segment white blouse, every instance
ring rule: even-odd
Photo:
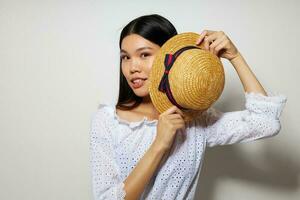
[[[279,133],[281,126],[279,118],[287,100],[286,95],[277,95],[267,92],[268,96],[256,93],[245,93],[245,110],[222,113],[214,108],[210,108],[200,116],[186,125],[186,130],[177,132],[172,150],[168,157],[158,168],[145,189],[140,199],[157,200],[163,199],[170,200],[193,199],[195,195],[195,190],[198,182],[204,154],[206,147],[211,147],[219,145],[224,145],[247,142],[259,139],[273,136]],[[116,113],[115,106],[108,104],[100,104],[98,110],[94,113],[91,121],[90,140],[90,160],[92,176],[93,195],[95,200],[123,200],[126,194],[124,188],[124,181],[146,152],[156,137],[156,132],[157,120],[149,121],[145,116],[142,120],[135,122],[129,122],[120,118]]]

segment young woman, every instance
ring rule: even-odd
[[[205,148],[220,145],[247,142],[276,135],[281,129],[279,118],[286,101],[286,97],[282,95],[274,95],[265,91],[250,69],[241,54],[224,32],[204,30],[201,34],[196,44],[204,43],[205,49],[221,57],[229,60],[237,72],[245,91],[246,110],[222,113],[211,107],[199,117],[189,123],[184,123],[183,114],[175,105],[160,115],[156,110],[151,101],[148,90],[149,84],[148,78],[154,58],[160,48],[168,39],[177,34],[176,28],[166,19],[158,15],[146,15],[133,20],[122,30],[119,43],[120,49],[120,87],[117,105],[101,104],[93,117],[91,125],[91,161],[94,199],[128,199],[132,200],[139,199],[193,199],[202,164]]]

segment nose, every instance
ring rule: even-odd
[[[140,63],[138,59],[132,59],[132,62],[130,68],[130,72],[133,73],[137,71],[140,72],[141,70],[141,68]]]

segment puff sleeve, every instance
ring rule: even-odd
[[[282,95],[276,95],[267,92],[268,96],[265,96],[259,93],[249,93],[245,92],[245,110],[240,111],[226,112],[224,113],[214,108],[208,109],[205,115],[206,126],[205,130],[206,134],[206,142],[208,147],[211,147],[219,145],[225,145],[237,143],[242,143],[273,136],[279,133],[281,126],[279,118],[287,100],[286,96]]]
[[[110,131],[111,131],[110,127],[105,115],[107,115],[104,108],[99,108],[92,116],[90,134],[90,163],[92,174],[92,187],[94,200],[121,200],[125,199],[125,195],[124,184],[120,177],[120,171],[118,166],[115,160],[113,148],[113,143]]]

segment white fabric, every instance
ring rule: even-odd
[[[247,142],[276,135],[281,129],[279,118],[287,100],[286,96],[282,95],[275,95],[268,92],[268,96],[252,93],[245,93],[245,110],[222,113],[214,108],[210,108],[200,116],[193,121],[187,124],[184,132],[177,132],[172,152],[166,161],[162,163],[156,171],[150,182],[146,187],[140,199],[156,200],[161,199],[170,200],[193,199],[202,164],[205,148],[213,146]],[[126,194],[123,182],[146,152],[154,140],[156,135],[157,120],[149,121],[145,116],[143,120],[136,122],[129,122],[120,118],[117,114],[114,106],[107,104],[100,104],[98,109],[93,115],[91,124],[90,139],[90,143],[93,195],[95,200],[120,200],[124,199]]]

